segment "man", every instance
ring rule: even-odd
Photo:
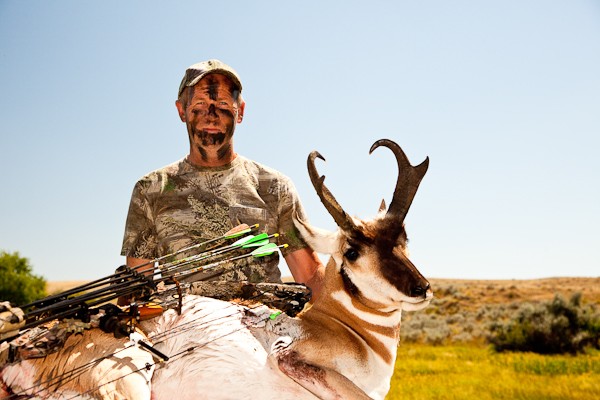
[[[133,267],[199,242],[220,236],[242,222],[250,225],[259,223],[261,228],[270,233],[280,233],[280,242],[290,245],[282,253],[295,280],[310,287],[316,297],[320,291],[323,272],[323,267],[315,252],[305,244],[294,226],[292,217],[296,212],[303,217],[303,210],[293,183],[286,177],[277,171],[239,155],[234,150],[234,132],[237,125],[242,122],[245,108],[241,81],[234,69],[218,60],[210,60],[191,65],[183,77],[175,104],[181,121],[186,125],[190,147],[188,155],[183,159],[146,175],[135,184],[130,204],[121,254],[127,257],[127,266]],[[248,261],[212,275],[207,273],[202,279],[281,282],[277,255]]]

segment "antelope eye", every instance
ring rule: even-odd
[[[355,249],[354,248],[350,248],[344,253],[344,257],[350,261],[356,261],[356,260],[359,256],[359,252]]]

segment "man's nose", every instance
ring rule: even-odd
[[[207,115],[214,118],[218,117],[217,113],[216,112],[216,108],[214,104],[211,104],[209,107]]]

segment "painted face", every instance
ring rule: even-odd
[[[216,154],[218,159],[223,159],[232,153],[232,139],[237,122],[242,118],[234,98],[235,86],[228,77],[218,74],[210,74],[205,77],[197,84],[188,90],[187,107],[184,111],[186,124],[192,152],[198,152],[204,161],[211,155]]]

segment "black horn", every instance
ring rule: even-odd
[[[352,219],[342,208],[332,194],[324,184],[325,176],[320,176],[314,164],[316,157],[324,161],[325,161],[324,157],[316,151],[312,151],[309,155],[307,163],[310,179],[321,201],[338,226],[345,231],[351,231],[357,229]]]
[[[380,139],[371,146],[369,153],[370,154],[377,148],[381,146],[389,148],[394,154],[396,158],[398,166],[398,177],[392,200],[386,215],[388,217],[398,221],[401,225],[405,218],[421,181],[428,169],[429,161],[428,157],[420,164],[416,166],[412,166],[405,154],[399,145],[392,141],[387,139]]]

